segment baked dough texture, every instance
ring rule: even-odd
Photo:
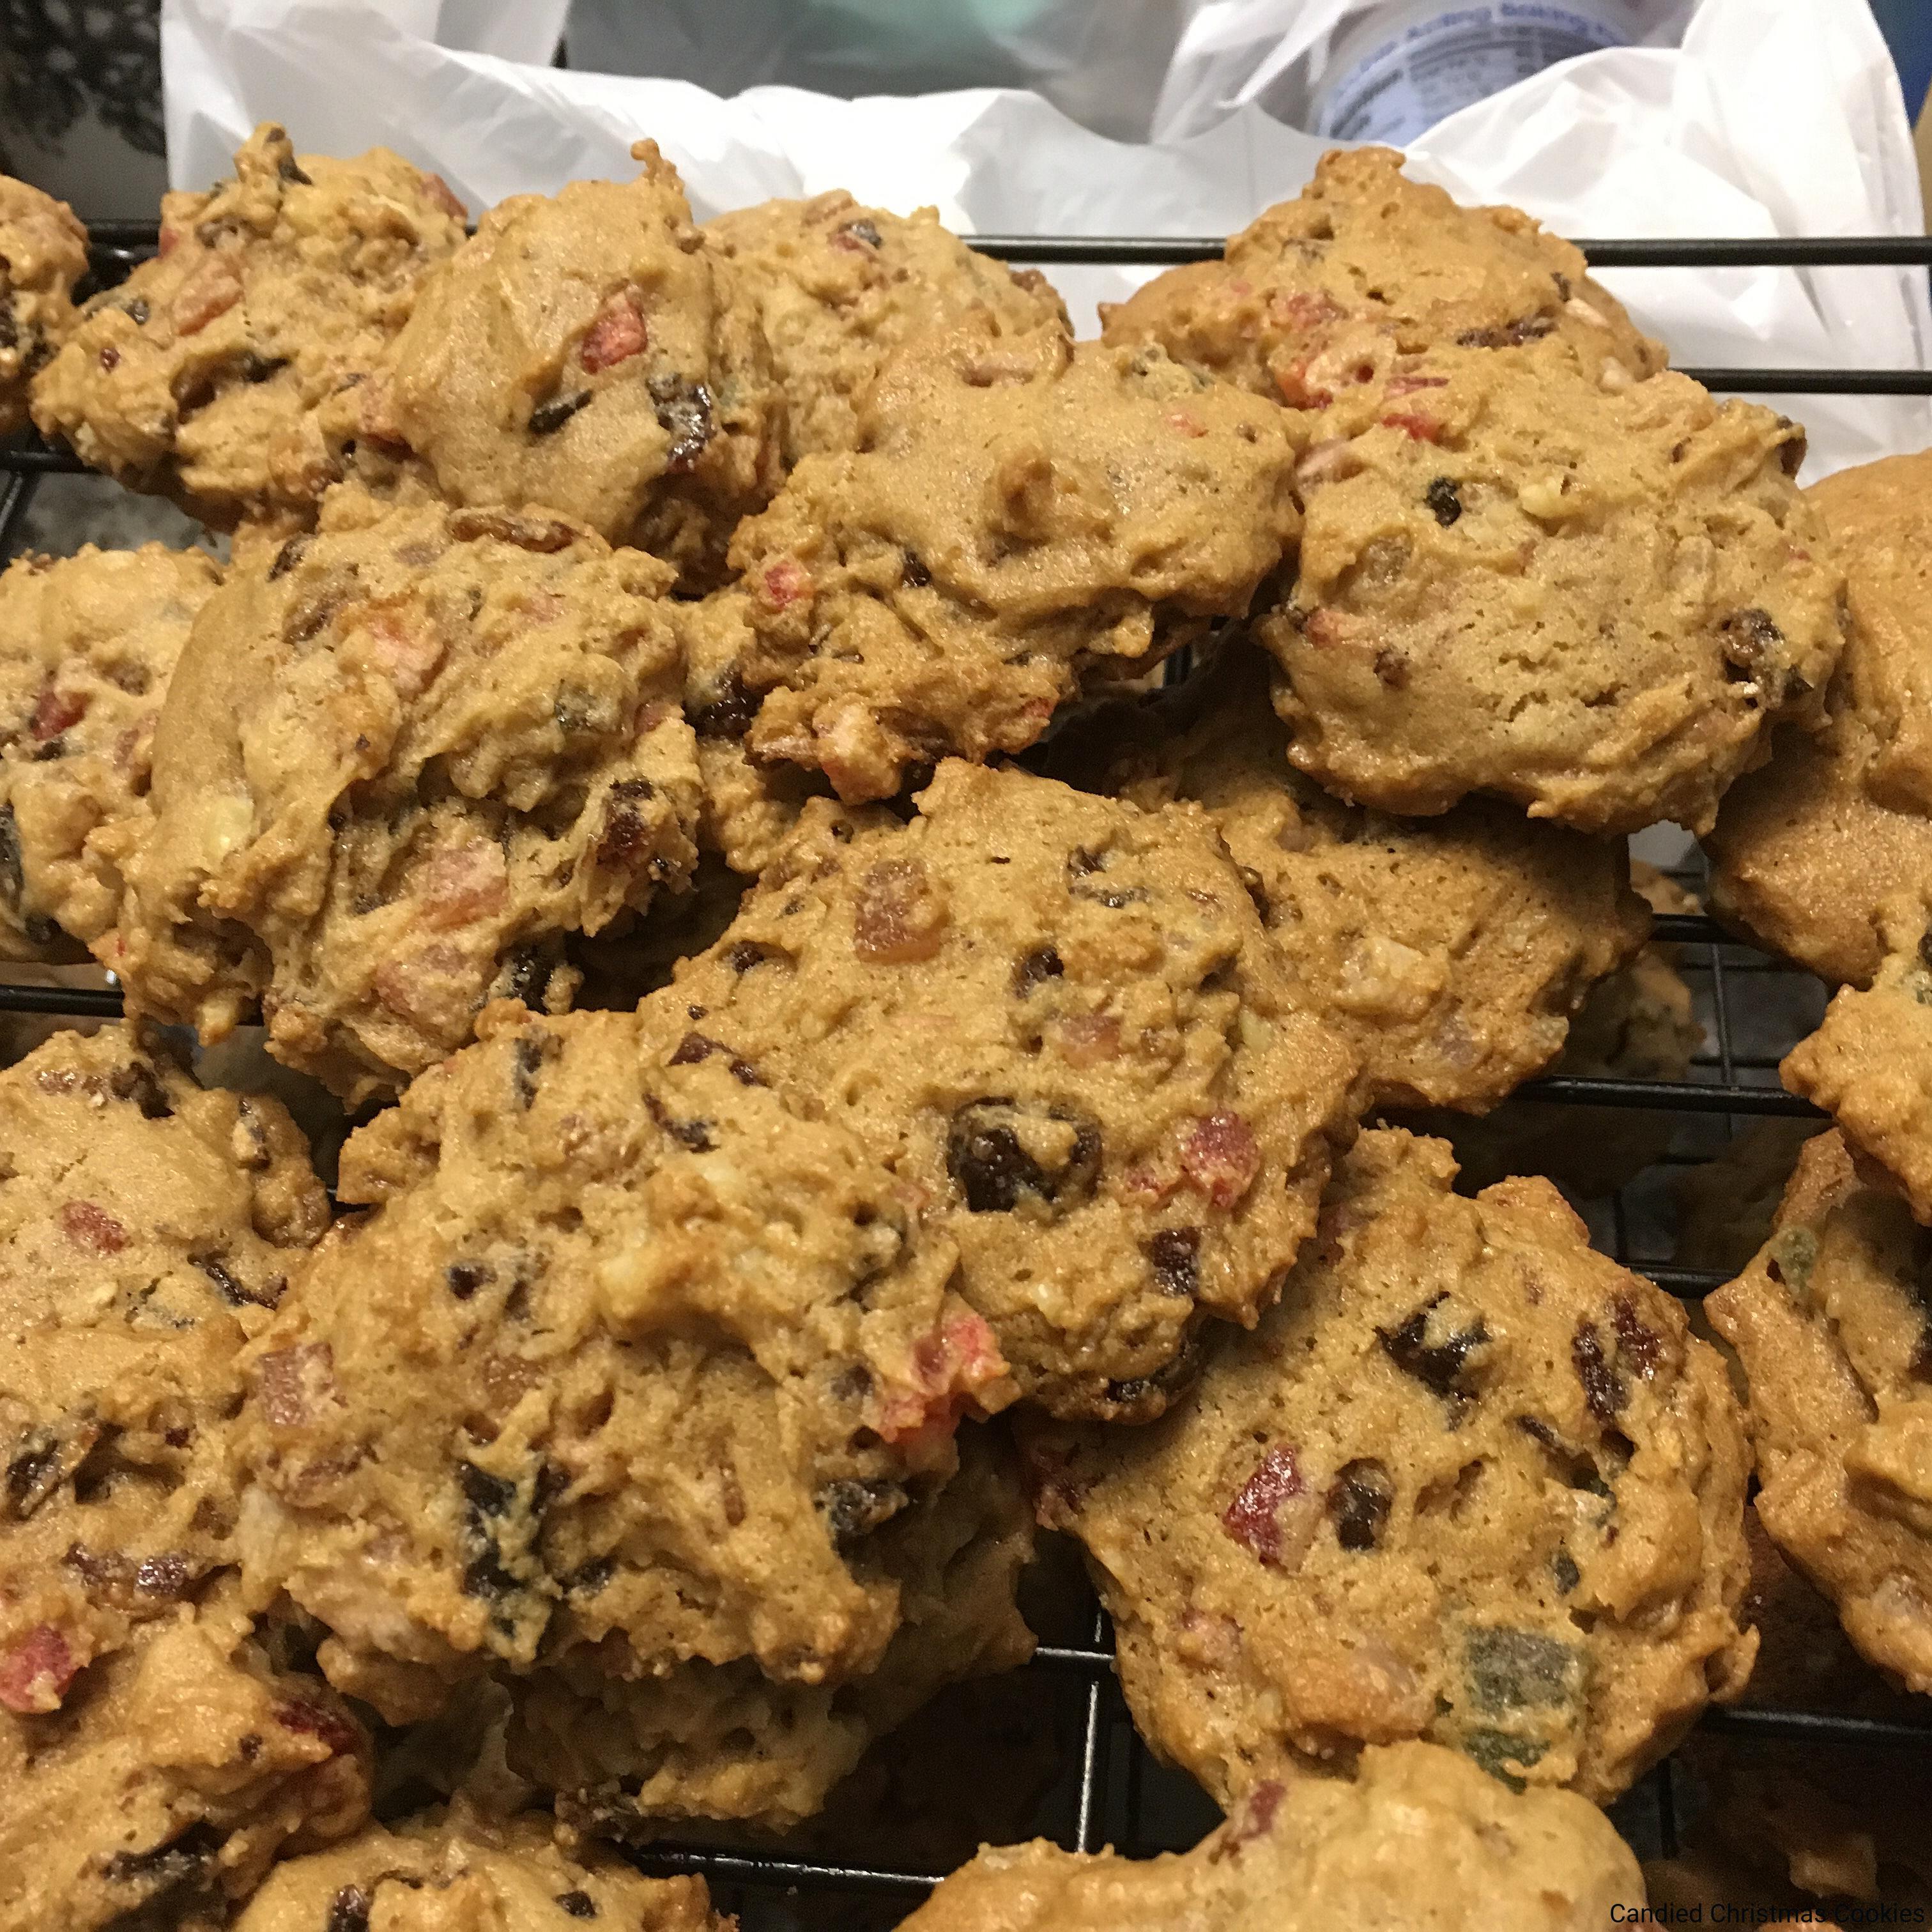
[[[643,170],[630,182],[572,182],[555,196],[513,196],[488,212],[470,241],[430,279],[371,389],[362,427],[380,453],[418,458],[445,498],[468,506],[544,506],[580,520],[616,544],[634,544],[674,562],[688,587],[716,580],[733,526],[777,487],[782,400],[774,385],[756,312],[728,259],[703,245],[675,170],[647,141],[632,149]]]
[[[392,1829],[372,1824],[344,1843],[286,1862],[274,1870],[235,1923],[234,1932],[337,1932],[337,1928],[368,1928],[370,1932],[563,1932],[586,1920],[632,1932],[730,1932],[735,1922],[713,1915],[702,1879],[650,1879],[593,1848],[566,1852],[557,1845],[549,1820],[533,1816],[499,1819],[460,1809],[448,1817],[413,1820]]]
[[[59,347],[74,323],[72,289],[88,268],[86,230],[68,206],[25,182],[0,174],[0,436],[10,435],[26,425],[30,380]]]
[[[175,552],[152,543],[134,551],[101,551],[88,544],[73,557],[22,556],[0,573],[0,959],[75,960],[112,924],[119,900],[118,862],[145,812],[153,734],[169,680],[196,616],[221,580],[214,560],[200,551]]]
[[[1895,1195],[1862,1180],[1841,1134],[1832,1132],[1805,1143],[1770,1239],[1743,1274],[1706,1300],[1711,1323],[1735,1351],[1748,1384],[1747,1411],[1760,1486],[1755,1507],[1764,1528],[1799,1570],[1835,1604],[1845,1632],[1864,1658],[1920,1693],[1932,1692],[1932,1481],[1927,1478],[1932,1346],[1924,1287],[1932,1239]]]
[[[1343,1925],[1371,1932],[1602,1932],[1618,1906],[1632,1911],[1646,1902],[1636,1860],[1601,1815],[1582,1799],[1560,1791],[1510,1794],[1460,1755],[1431,1744],[1404,1744],[1366,1750],[1354,1780],[1312,1779],[1257,1786],[1214,1834],[1192,1851],[1137,1862],[1112,1853],[1073,1854],[1046,1842],[983,1850],[904,1923],[904,1932],[1328,1932]]]
[[[1204,1316],[1249,1323],[1272,1298],[1313,1219],[1333,1146],[1346,1140],[1358,1106],[1353,1053],[1296,994],[1237,873],[1197,807],[1147,812],[1027,774],[947,762],[923,794],[910,825],[878,808],[852,813],[818,800],[715,947],[681,968],[672,988],[698,1025],[827,1117],[847,1123],[961,1251],[960,1291],[991,1324],[1024,1394],[1062,1414],[1142,1418],[1157,1414],[1191,1372],[1192,1341]]]
[[[142,1010],[220,1039],[260,1000],[272,1052],[355,1102],[399,1085],[465,1042],[486,1000],[504,994],[554,1010],[568,1006],[576,977],[562,956],[566,934],[594,933],[690,875],[699,797],[693,736],[680,710],[681,669],[659,562],[550,515],[426,506],[386,508],[353,490],[331,499],[320,530],[250,556],[203,610],[170,688],[155,740],[152,829],[130,858],[120,924],[96,949]]]
[[[87,1036],[64,1030],[0,1074],[0,1707],[21,1714],[54,1712],[92,1662],[131,1642],[143,1623],[170,1618],[233,1558],[238,1489],[232,1455],[233,1418],[242,1396],[241,1348],[266,1322],[294,1267],[325,1225],[328,1208],[301,1135],[276,1100],[201,1088],[154,1039],[116,1025]]]
[[[332,1630],[323,1666],[361,1695],[356,1652],[456,1676],[499,1660],[520,1670],[580,1649],[590,1676],[650,1680],[697,1658],[812,1684],[872,1669],[899,1622],[899,1588],[874,1556],[873,1532],[950,1473],[960,1414],[1006,1401],[1012,1392],[986,1323],[946,1292],[955,1262],[950,1242],[922,1238],[916,1218],[848,1131],[790,1112],[760,1066],[720,1046],[659,995],[639,1014],[582,1013],[548,1021],[508,1002],[487,1010],[478,1043],[426,1074],[343,1150],[340,1198],[374,1211],[338,1223],[250,1353],[241,1444],[251,1474],[240,1535],[254,1600],[283,1591]]]
[[[1190,1404],[1143,1432],[1042,1431],[1032,1445],[1042,1520],[1080,1538],[1115,1624],[1121,1682],[1142,1736],[1226,1803],[1272,1780],[1348,1762],[1360,1746],[1418,1738],[1456,1746],[1510,1784],[1562,1785],[1606,1803],[1676,1744],[1708,1700],[1742,1688],[1756,1645],[1737,1622],[1747,1572],[1741,1526],[1748,1464],[1742,1423],[1717,1352],[1692,1337],[1678,1305],[1589,1248],[1583,1227],[1544,1180],[1510,1180],[1472,1199],[1450,1192],[1455,1167],[1444,1144],[1379,1130],[1362,1136],[1325,1200],[1320,1234],[1252,1335],[1224,1340]]]
[[[1649,924],[1621,848],[1527,819],[1504,804],[1472,800],[1436,819],[1409,822],[1334,799],[1288,764],[1288,734],[1269,707],[1266,659],[1243,640],[1220,644],[1212,664],[1176,692],[1100,707],[1060,732],[1046,749],[1047,769],[1072,782],[1095,786],[1150,809],[1181,798],[1203,806],[1237,864],[1304,1000],[1349,1036],[1360,1053],[1373,1106],[1487,1108],[1556,1058],[1590,988],[1636,952]]]
[[[426,272],[462,244],[465,211],[441,181],[380,147],[351,160],[296,154],[284,130],[265,122],[236,154],[235,177],[206,193],[173,192],[164,197],[159,255],[88,302],[63,350],[34,381],[32,414],[44,434],[66,439],[83,460],[136,489],[164,494],[215,528],[231,529],[245,518],[305,520],[326,488],[343,474],[345,446],[356,437],[364,383],[412,310]]]
[[[731,547],[738,617],[753,640],[732,670],[755,709],[746,740],[753,758],[818,770],[848,802],[892,796],[914,768],[950,754],[977,760],[1033,744],[1083,676],[1138,676],[1219,617],[1239,616],[1292,544],[1298,520],[1290,490],[1292,455],[1274,410],[1172,362],[1160,350],[1072,344],[1059,322],[1014,334],[982,313],[949,333],[911,340],[886,362],[860,414],[860,448],[802,460],[768,511],[740,526]]]
[[[973,250],[940,224],[934,208],[923,208],[906,217],[862,205],[842,190],[801,200],[774,200],[717,216],[700,230],[708,248],[736,267],[741,299],[754,308],[784,399],[783,459],[788,470],[805,456],[860,447],[860,408],[885,357],[901,343],[985,313],[1012,334],[1045,326],[1068,326],[1064,304],[1036,269],[1012,270]]]
[[[1932,452],[1885,459],[1827,477],[1807,493],[1846,572],[1848,622],[1845,656],[1828,693],[1830,724],[1822,737],[1781,731],[1772,763],[1732,788],[1708,839],[1713,910],[1752,937],[1834,983],[1868,985],[1882,957],[1878,910],[1886,899],[1921,888],[1932,872]]]

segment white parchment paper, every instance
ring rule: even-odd
[[[864,200],[904,210],[930,202],[959,232],[1221,236],[1304,184],[1322,145],[1257,106],[1256,74],[1293,40],[1297,58],[1359,0],[1220,0],[1196,7],[1163,85],[1160,125],[1189,131],[1150,143],[1120,143],[1088,130],[1035,94],[994,89],[847,100],[783,87],[755,87],[725,100],[687,82],[559,70],[544,64],[562,20],[563,0],[164,0],[163,56],[171,175],[177,186],[212,182],[257,120],[282,121],[300,148],[349,154],[381,142],[442,173],[474,212],[512,192],[554,190],[574,177],[628,176],[630,142],[650,134],[681,170],[700,218],[754,200],[845,186]],[[1683,0],[1682,44],[1610,50],[1562,64],[1447,119],[1411,146],[1412,171],[1471,200],[1511,201],[1573,236],[1821,236],[1924,232],[1909,121],[1890,56],[1862,0]],[[1631,271],[1605,278],[1684,364],[1932,367],[1932,314],[1922,271]],[[1887,452],[1932,444],[1932,403],[1803,397],[1779,403],[1812,430],[1811,476]],[[1071,268],[1054,273],[1082,327],[1144,275]]]

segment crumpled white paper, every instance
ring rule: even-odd
[[[161,36],[171,176],[181,186],[213,182],[257,120],[282,121],[302,148],[350,154],[380,142],[440,172],[474,211],[515,191],[552,191],[573,177],[628,176],[630,142],[649,134],[681,170],[700,218],[760,199],[847,187],[865,201],[903,209],[929,202],[960,232],[1223,235],[1304,184],[1323,145],[1246,104],[1184,137],[1148,146],[1115,142],[1078,125],[1037,95],[1003,89],[849,100],[771,86],[722,99],[686,82],[561,70],[538,63],[557,26],[558,0],[164,0]],[[1817,236],[1924,232],[1909,119],[1891,59],[1863,0],[1697,0],[1680,46],[1614,50],[1562,64],[1447,119],[1411,146],[1412,171],[1471,200],[1514,202],[1559,231],[1580,236]],[[1932,316],[1923,272],[1873,268],[1628,272],[1604,278],[1684,364],[1924,368],[1932,358]],[[1932,404],[1919,400],[1794,398],[1780,402],[1812,430],[1811,475],[1932,442]],[[1226,0],[1196,10],[1250,50],[1319,9],[1329,29],[1352,0]],[[1054,273],[1080,324],[1091,328],[1093,303],[1126,294],[1144,274],[1073,268]],[[1197,71],[1196,93],[1227,86],[1226,67]],[[1184,36],[1174,71],[1204,50]],[[1192,98],[1176,80],[1168,105]]]

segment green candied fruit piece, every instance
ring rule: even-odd
[[[1768,1267],[1772,1279],[1787,1286],[1795,1298],[1803,1299],[1808,1294],[1809,1283],[1819,1254],[1818,1234],[1810,1228],[1799,1223],[1783,1229],[1772,1240]]]
[[[1469,1630],[1464,1640],[1465,1672],[1474,1708],[1490,1717],[1508,1717],[1528,1708],[1574,1708],[1582,1702],[1585,1658],[1577,1647],[1539,1632],[1490,1626]]]
[[[1466,1733],[1460,1741],[1462,1750],[1487,1773],[1520,1795],[1526,1790],[1527,1780],[1514,1766],[1526,1772],[1535,1766],[1547,1750],[1545,1744],[1534,1738],[1520,1737],[1492,1729],[1479,1729]]]

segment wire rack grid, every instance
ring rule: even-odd
[[[1654,937],[1676,947],[1677,968],[1693,987],[1707,1043],[1683,1081],[1550,1076],[1526,1084],[1516,1098],[1566,1106],[1640,1110],[1671,1118],[1678,1131],[1655,1168],[1592,1213],[1592,1234],[1617,1258],[1672,1293],[1694,1300],[1721,1282],[1722,1275],[1676,1265],[1641,1180],[1711,1158],[1742,1121],[1767,1117],[1817,1118],[1816,1110],[1777,1084],[1777,1060],[1822,1010],[1823,988],[1778,959],[1740,943],[1706,915],[1660,916]],[[1198,1793],[1155,1762],[1129,1724],[1116,1682],[1107,1618],[1090,1595],[1077,1641],[1042,1642],[1025,1670],[1039,1684],[1041,1722],[1071,1706],[1072,1748],[1041,1810],[1040,1828],[1072,1849],[1148,1853],[1186,1844],[1209,1816]],[[818,1894],[894,1912],[916,1902],[944,1874],[884,1860],[658,1842],[634,1854],[646,1870],[704,1874],[722,1902],[771,1924],[758,1904]],[[1932,267],[1932,237],[1812,239],[1613,240],[1579,243],[1593,268]],[[1932,1768],[1932,1726],[1820,1711],[1747,1706],[1707,1712],[1702,1728],[1744,1738],[1789,1740],[1849,1753],[1910,1754]],[[1016,264],[1162,266],[1218,258],[1223,244],[1214,238],[986,236],[972,238],[981,252]],[[1744,394],[1932,395],[1932,370],[1691,367],[1684,370],[1716,392]],[[0,562],[15,554],[27,510],[42,477],[86,470],[70,451],[28,437],[0,448]],[[1667,1856],[1677,1850],[1681,1825],[1678,1786],[1668,1760],[1616,1808],[1619,1826]],[[34,985],[0,979],[0,1012],[104,1019],[119,1015],[122,996],[113,987]],[[103,221],[90,227],[93,284],[110,286],[155,249],[155,224]],[[1694,850],[1670,869],[1684,884],[1702,883]],[[970,1739],[961,1739],[962,1778],[972,1777]]]

